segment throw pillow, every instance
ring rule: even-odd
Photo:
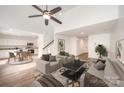
[[[50,55],[52,54],[43,54],[42,56],[42,60],[49,61]]]
[[[98,63],[100,61],[105,64],[106,60],[102,59],[99,59],[95,62]]]
[[[65,56],[69,56],[69,53],[65,52]]]
[[[98,70],[104,70],[105,68],[105,64],[100,61],[98,62],[93,66]]]
[[[65,56],[65,51],[60,51],[60,53],[58,54]]]
[[[49,61],[51,62],[55,62],[56,60],[56,56],[50,56]]]

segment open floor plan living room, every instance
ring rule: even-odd
[[[0,67],[0,87],[124,87],[124,25],[124,6],[114,5],[3,5],[5,6],[0,5]]]

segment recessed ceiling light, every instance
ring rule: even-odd
[[[62,15],[62,12],[60,12],[59,15]]]
[[[11,28],[9,28],[9,32],[13,32],[13,29]]]
[[[85,33],[83,32],[79,33],[82,35]]]

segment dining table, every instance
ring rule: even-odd
[[[19,61],[24,61],[29,59],[32,58],[32,54],[31,51],[15,51],[16,55],[16,57],[17,57]]]

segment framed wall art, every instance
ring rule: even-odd
[[[65,40],[63,39],[58,39],[58,50],[60,51],[64,51],[65,49]]]
[[[116,43],[116,58],[121,62],[124,64],[124,39],[120,39],[122,40],[118,40]]]

